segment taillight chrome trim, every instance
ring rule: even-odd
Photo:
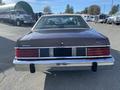
[[[16,50],[17,48],[20,49],[38,49],[39,53],[38,51],[39,57],[14,57],[17,59],[55,59],[64,58],[68,59],[81,58],[79,59],[84,58],[101,58],[106,57],[104,58],[111,57],[111,55],[97,56],[87,56],[87,48],[95,47],[95,48],[99,47],[97,48],[102,47],[109,47],[110,49],[110,45],[98,45],[94,46],[64,46],[60,47],[62,46],[54,47],[15,47]],[[68,57],[69,56],[65,57],[54,57],[54,51],[53,53],[54,48],[72,48],[72,56]],[[40,49],[42,49],[43,48],[49,48],[49,57],[40,57]],[[76,56],[76,48],[85,48],[85,50],[86,56]]]
[[[39,48],[37,49],[42,48],[81,48],[94,47],[110,47],[110,45],[91,45],[89,46],[59,46],[47,47],[15,47],[16,50],[16,48],[25,49],[30,49],[33,48],[31,49]]]
[[[54,53],[53,48],[49,48],[49,56],[52,57],[54,56]]]
[[[40,57],[40,49],[38,49],[38,57]]]
[[[15,57],[15,59],[81,59],[86,58],[86,59],[90,58],[88,59],[92,58],[90,59],[97,58],[107,58],[112,57],[112,55],[108,55],[106,56],[79,56],[65,57],[28,57],[30,58],[26,57],[21,57],[19,58]]]
[[[75,47],[72,47],[72,56],[76,56],[76,52],[77,54],[76,49]]]

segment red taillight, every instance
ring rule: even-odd
[[[16,49],[15,53],[16,51],[16,57],[38,57],[38,49]]]
[[[110,48],[108,47],[90,47],[92,48],[87,48],[87,56],[103,56],[110,55]]]

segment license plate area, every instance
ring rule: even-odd
[[[54,48],[54,52],[53,50],[54,54],[54,57],[61,57],[72,56],[72,48]]]

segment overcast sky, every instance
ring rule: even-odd
[[[54,14],[55,13],[64,12],[64,10],[67,4],[69,4],[73,6],[75,11],[75,12],[83,10],[84,8],[89,6],[93,4],[96,4],[100,6],[102,11],[102,13],[108,13],[110,9],[112,4],[112,0],[22,0],[28,2],[32,7],[35,13],[36,12],[42,11],[45,6],[50,6]],[[4,0],[2,1],[8,4],[13,3],[20,1],[21,0]],[[113,0],[114,2],[114,4],[120,4],[120,0]]]

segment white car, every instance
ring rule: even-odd
[[[107,20],[107,24],[112,24],[113,22],[114,17],[112,16],[110,17],[108,17]]]
[[[117,14],[113,17],[113,21],[116,25],[120,24],[120,13],[118,14]]]

